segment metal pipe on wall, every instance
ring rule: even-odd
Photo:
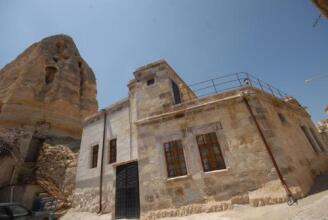
[[[10,202],[13,203],[14,201],[14,191],[15,185],[12,185],[10,188]]]
[[[244,96],[247,94],[243,93],[242,92],[242,97],[245,104],[251,116],[251,117],[255,123],[256,127],[265,146],[271,160],[277,173],[280,180],[286,192],[288,199],[288,205],[292,205],[293,204],[297,201],[293,196],[286,182],[283,177],[276,160],[275,159],[269,145],[261,128],[250,105],[246,97]]]
[[[102,197],[103,179],[103,169],[104,151],[106,140],[107,116],[106,108],[101,111],[104,113],[104,117],[103,134],[102,148],[101,155],[100,173],[99,191],[99,209],[98,214],[101,214],[102,212]]]

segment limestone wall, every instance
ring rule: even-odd
[[[174,98],[171,79],[178,85],[180,91],[181,101],[183,103],[197,98],[195,95],[186,84],[168,64],[165,61],[161,60],[160,61],[147,65],[138,69],[134,73],[136,79],[129,83],[130,94],[129,98],[137,100],[136,104],[137,118],[139,119],[158,114],[162,112],[167,110],[170,106],[174,105]],[[147,83],[149,79],[154,79],[154,84],[148,85]]]
[[[104,121],[103,112],[98,115],[86,125],[83,131],[81,147],[79,156],[74,199],[74,207],[79,210],[98,211],[99,204],[100,169],[103,135]],[[130,129],[129,116],[130,118],[129,102],[126,101],[119,104],[119,107],[115,106],[107,108],[106,141],[104,148],[103,173],[103,212],[111,212],[114,204],[115,182],[115,168],[117,164],[136,158],[136,154],[132,154],[137,150],[132,149],[130,139]],[[117,162],[113,164],[109,164],[109,141],[115,138],[117,139]],[[99,145],[98,162],[96,168],[90,168],[91,162],[91,150],[93,145]]]
[[[220,104],[207,106],[195,112],[186,113],[178,118],[165,121],[165,123],[152,123],[145,125],[140,125],[138,142],[139,150],[140,190],[141,209],[144,214],[151,211],[183,207],[194,203],[199,204],[228,200],[235,196],[239,196],[261,187],[268,181],[276,179],[276,175],[269,158],[256,131],[255,127],[250,124],[249,114],[247,111],[243,102],[239,99]],[[195,137],[198,134],[208,133],[209,132],[216,132],[220,143],[227,167],[226,170],[204,173],[202,167],[197,144]],[[188,172],[188,176],[171,180],[167,178],[166,165],[164,155],[163,144],[168,141],[182,139]]]
[[[98,212],[99,204],[100,164],[102,148],[104,149],[103,194],[103,212],[111,212],[115,217],[115,196],[116,166],[126,162],[138,160],[141,219],[148,219],[224,210],[234,204],[249,203],[255,206],[283,202],[287,200],[286,194],[261,137],[242,97],[246,94],[250,105],[278,164],[279,168],[293,195],[299,197],[306,195],[316,175],[325,170],[327,166],[326,151],[315,154],[300,127],[304,125],[315,128],[307,112],[293,99],[281,100],[252,87],[245,87],[197,99],[187,86],[165,61],[158,61],[135,70],[135,79],[129,82],[129,98],[105,108],[109,118],[106,125],[105,147],[102,145],[104,124],[104,112],[99,112],[86,120],[84,125],[81,148],[79,158],[74,201],[76,209]],[[204,172],[195,136],[211,132],[216,132],[227,168],[220,171]],[[175,178],[168,178],[163,143],[181,139],[183,147],[188,175]],[[108,143],[111,138],[117,138],[117,163],[108,165]],[[91,169],[91,148],[99,144],[98,167]],[[174,103],[171,80],[173,80],[179,85],[182,103]]]
[[[265,121],[262,122],[262,127],[272,133],[267,138],[272,148],[274,155],[277,160],[281,170],[291,188],[295,186],[302,196],[306,195],[312,185],[314,178],[319,174],[328,169],[328,159],[327,150],[316,154],[307,138],[302,131],[301,126],[305,126],[312,129],[320,140],[323,146],[325,147],[325,143],[318,132],[308,113],[303,109],[299,108],[294,105],[290,105],[266,95],[262,95],[257,110],[262,112],[265,116]],[[284,120],[280,119],[279,114],[283,114]]]
[[[142,214],[143,218],[148,219],[159,217],[189,214],[205,211],[215,207],[222,210],[224,201],[229,201],[228,204],[235,203],[250,203],[255,206],[286,201],[286,193],[281,184],[263,143],[244,103],[240,97],[220,103],[207,105],[194,111],[186,111],[177,117],[163,118],[156,120],[141,121],[138,127],[138,146],[140,181],[140,197]],[[299,121],[314,125],[303,109],[286,108],[286,104],[268,98],[268,96],[254,89],[255,94],[248,98],[251,105],[270,145],[280,168],[289,185],[291,190],[296,197],[305,195],[315,176],[314,170],[323,170],[323,165],[328,160],[321,159],[321,155],[317,156],[312,152],[298,125]],[[227,166],[226,170],[210,172],[203,172],[195,135],[214,131],[217,134]],[[183,144],[188,174],[181,178],[167,179],[166,164],[164,156],[163,143],[181,138]],[[280,120],[276,114],[280,111],[284,112],[291,125],[287,128],[282,128],[289,125],[280,125]],[[217,99],[223,94],[198,101],[202,103],[210,100]],[[183,109],[187,106],[175,107]],[[315,163],[319,159],[320,165]],[[301,120],[296,122],[294,118]],[[312,167],[308,168],[312,162]]]

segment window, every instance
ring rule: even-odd
[[[301,128],[304,134],[311,146],[315,153],[318,153],[318,149],[316,147],[316,143],[315,145],[314,141],[311,136],[309,132],[307,127],[305,126],[301,126]]]
[[[155,82],[154,78],[147,80],[147,84],[148,86],[154,84]]]
[[[315,131],[310,127],[309,129],[311,133],[317,144],[317,145],[321,151],[325,151],[324,147],[323,147],[322,143],[318,137]]]
[[[226,169],[226,167],[222,154],[219,143],[218,142],[217,137],[215,132],[206,134],[202,135],[199,135],[196,137],[202,162],[203,168],[205,172],[210,171],[217,170]]]
[[[181,97],[179,88],[177,84],[172,80],[171,79],[173,93],[174,97],[174,103],[177,104],[181,103]]]
[[[4,207],[0,207],[0,219],[3,220],[10,220],[11,219],[6,210]]]
[[[112,139],[111,141],[110,139],[109,148],[109,163],[112,164],[110,163],[115,163],[116,161],[116,156],[117,152],[116,143],[117,143],[116,139]]]
[[[21,206],[17,205],[11,205],[13,206],[9,206],[10,211],[11,209],[12,214],[14,217],[25,216],[29,215],[29,211],[25,208]]]
[[[168,176],[169,178],[186,175],[187,173],[182,144],[180,140],[176,140],[164,144],[164,149],[165,153],[166,161]]]
[[[93,168],[97,167],[98,155],[98,150],[99,146],[97,145],[96,145],[92,147],[92,153],[91,164],[91,168]]]
[[[288,122],[287,121],[285,117],[282,113],[278,113],[279,118],[282,123]]]

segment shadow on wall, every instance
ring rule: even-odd
[[[309,195],[313,195],[319,193],[323,191],[328,190],[328,172],[325,173],[316,178],[314,184],[311,189],[309,193]]]

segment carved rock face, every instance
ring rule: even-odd
[[[80,138],[82,125],[81,124],[82,120],[89,115],[95,113],[98,107],[96,97],[96,80],[93,72],[86,62],[82,59],[73,41],[70,37],[63,35],[56,35],[44,39],[28,48],[13,61],[0,70],[0,126],[8,126],[12,127],[23,126],[33,127],[38,131]]]

